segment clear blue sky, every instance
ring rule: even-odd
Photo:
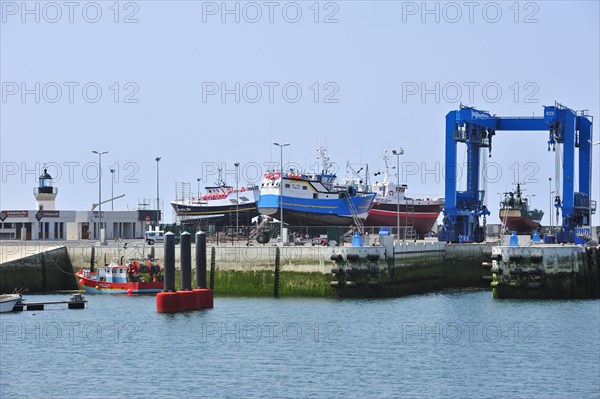
[[[167,208],[167,220],[172,219],[168,202],[175,197],[175,182],[190,182],[194,192],[200,176],[202,186],[213,183],[215,165],[222,163],[229,172],[228,183],[235,184],[233,163],[240,161],[243,181],[256,179],[257,164],[263,172],[269,162],[280,160],[272,141],[292,143],[284,151],[284,162],[292,161],[307,169],[315,164],[316,146],[325,144],[342,177],[346,162],[368,163],[372,172],[380,168],[383,149],[404,148],[402,178],[412,194],[444,195],[443,175],[444,149],[444,119],[447,112],[458,108],[461,102],[504,116],[542,115],[543,107],[558,101],[575,109],[587,109],[599,121],[600,13],[598,1],[575,2],[559,1],[519,2],[478,2],[470,8],[462,3],[429,2],[425,11],[422,2],[367,1],[307,2],[227,2],[229,13],[223,11],[222,2],[166,1],[108,2],[80,2],[70,8],[60,3],[27,2],[28,12],[20,2],[1,1],[0,74],[2,89],[0,124],[2,176],[0,200],[1,209],[34,209],[33,189],[42,164],[47,162],[59,188],[58,209],[88,210],[97,199],[98,188],[95,150],[110,151],[103,158],[103,198],[110,196],[110,166],[116,167],[114,192],[127,195],[116,202],[115,209],[135,209],[140,198],[156,197],[156,157],[160,155],[160,194]],[[488,187],[493,222],[497,222],[498,192],[506,191],[517,180],[527,180],[527,194],[534,194],[533,205],[548,212],[548,177],[554,176],[554,157],[546,148],[547,132],[497,133],[492,159],[502,172]],[[594,147],[594,172],[598,172],[600,146]],[[593,178],[595,199],[600,181],[598,175]],[[459,159],[464,156],[464,146],[459,146]],[[222,89],[231,90],[222,99]]]

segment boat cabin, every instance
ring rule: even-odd
[[[400,195],[400,201],[404,201],[404,194],[408,186],[405,184],[398,186],[392,183],[382,183],[376,182],[372,188],[376,195],[376,201],[381,201],[384,199],[392,200],[391,199],[397,200],[396,196]]]
[[[126,283],[128,274],[128,267],[123,265],[105,265],[107,266],[98,267],[97,269],[95,278],[100,281],[120,283]],[[90,278],[91,274],[89,270],[83,270],[83,277]]]

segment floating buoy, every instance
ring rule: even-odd
[[[172,313],[190,310],[195,310],[213,308],[214,304],[214,295],[213,290],[204,288],[200,289],[197,288],[190,291],[164,292],[159,292],[156,297],[157,313]]]
[[[181,305],[181,310],[193,310],[198,309],[198,303],[196,294],[193,291],[189,290],[187,291],[178,291],[177,294],[179,294],[181,298],[180,297]]]
[[[183,310],[181,303],[181,296],[176,292],[167,292],[163,291],[158,293],[156,297],[156,302],[157,312],[164,313],[179,312]]]
[[[127,291],[127,295],[130,296],[134,295],[133,294],[133,289],[129,288]]]
[[[212,289],[204,288],[197,288],[193,290],[196,296],[196,309],[205,309],[214,307],[214,292]]]

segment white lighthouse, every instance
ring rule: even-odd
[[[55,210],[55,200],[57,193],[57,188],[52,186],[52,177],[47,173],[47,169],[45,167],[41,176],[40,174],[39,181],[39,186],[34,189],[34,193],[36,200],[36,208],[39,212],[39,210]]]

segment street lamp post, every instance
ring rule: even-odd
[[[394,149],[392,152],[397,158],[397,166],[396,170],[397,180],[396,194],[397,202],[397,231],[398,239],[400,239],[400,197],[399,193],[400,185],[399,162],[400,155],[403,155],[404,151],[401,147],[399,151],[398,151]]]
[[[235,234],[236,238],[237,239],[239,228],[239,164],[237,161],[234,165],[236,169],[236,230]]]
[[[284,224],[283,217],[283,164],[283,147],[289,146],[291,143],[286,143],[280,144],[274,141],[273,145],[280,147],[280,183],[279,187],[280,193],[279,197],[280,213],[280,237],[283,246],[283,228]]]
[[[548,233],[552,234],[553,223],[552,220],[552,199],[554,191],[552,191],[552,179],[550,176],[549,181],[549,216],[550,222],[549,227],[550,225],[550,232]]]
[[[592,169],[591,165],[594,163],[592,162],[593,156],[593,146],[598,145],[600,145],[600,141],[596,142],[592,142],[591,138],[589,141],[590,143],[590,174],[589,183],[590,181],[589,198],[588,200],[589,204],[589,222],[590,230],[592,227],[592,173]],[[598,178],[599,184],[599,185],[598,187],[600,191],[600,173]],[[599,215],[599,224],[598,224],[600,227],[600,213],[598,210],[596,211]],[[600,161],[600,155],[599,157],[599,163]]]
[[[111,175],[111,211],[114,210],[114,175],[115,169],[113,168],[110,169]]]
[[[107,151],[95,151],[95,150],[91,152],[94,153],[98,155],[99,157],[99,188],[98,192],[99,198],[98,202],[99,210],[98,226],[97,230],[98,234],[98,238],[102,245],[103,241],[101,234],[102,228],[102,208],[101,203],[102,205],[101,194],[101,180],[102,172],[101,160],[102,155],[106,154],[109,152]]]
[[[156,229],[157,231],[159,228],[160,220],[160,215],[159,194],[159,162],[161,159],[161,157],[157,157],[155,158],[157,165],[157,173],[156,180],[157,184],[156,188],[157,196],[157,205],[156,203],[157,209],[156,214],[157,218],[157,222]]]
[[[199,201],[200,197],[200,178],[195,179],[197,180],[197,198]]]

